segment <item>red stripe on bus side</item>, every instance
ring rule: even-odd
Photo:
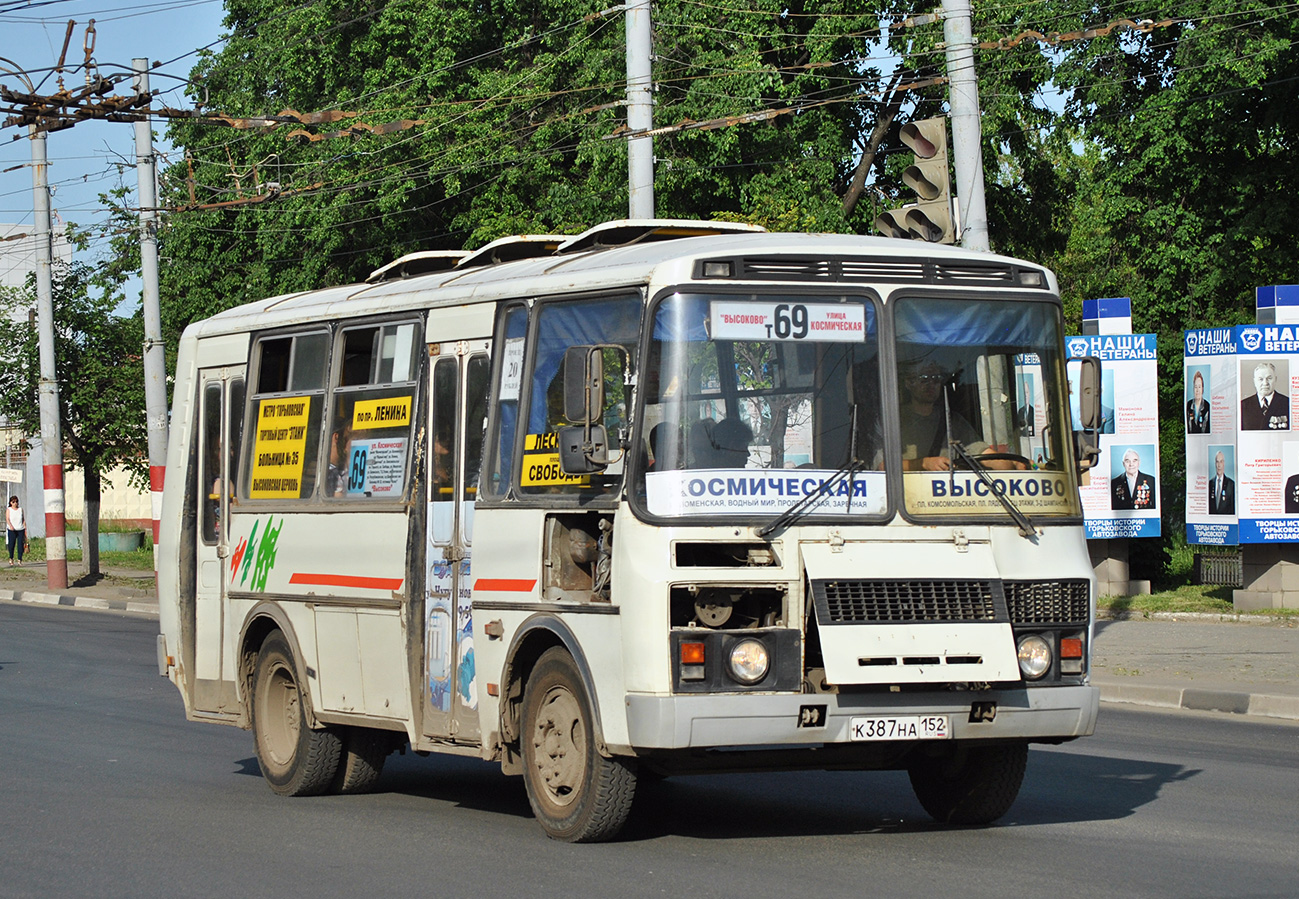
[[[530,580],[516,579],[491,579],[481,578],[475,581],[473,589],[477,591],[510,592],[531,592],[537,583],[535,579]]]
[[[403,582],[402,578],[384,578],[314,573],[294,573],[289,580],[290,584],[318,586],[347,587],[364,589],[385,590],[396,590],[400,588]]]

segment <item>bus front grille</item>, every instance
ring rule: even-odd
[[[934,579],[871,579],[867,580],[813,580],[811,585],[820,623],[826,624],[953,622],[982,622],[1005,621],[1004,605],[998,580]]]
[[[1003,585],[1010,619],[1015,624],[1085,624],[1089,617],[1090,584],[1086,579],[1056,580],[1004,581]]]

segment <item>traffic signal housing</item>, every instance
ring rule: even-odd
[[[901,130],[901,140],[914,153],[914,162],[903,172],[903,182],[918,194],[916,203],[882,213],[875,220],[876,229],[885,236],[930,242],[955,243],[955,229],[951,206],[946,120],[943,116],[907,123]]]

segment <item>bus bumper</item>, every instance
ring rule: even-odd
[[[1093,686],[1080,685],[995,690],[888,694],[786,694],[672,695],[628,694],[627,699],[628,731],[631,750],[800,746],[850,743],[853,717],[948,715],[950,737],[960,740],[993,739],[1061,740],[1093,734],[1099,706],[1099,689]],[[995,703],[995,715],[988,721],[988,703]],[[822,726],[806,726],[808,720],[821,720]]]

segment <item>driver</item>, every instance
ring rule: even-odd
[[[944,471],[951,468],[950,451],[946,430],[948,416],[943,399],[945,387],[953,378],[933,361],[909,367],[903,371],[902,385],[905,393],[900,409],[904,470]],[[986,449],[986,444],[979,444],[977,431],[957,412],[951,409],[950,418],[953,438],[959,441],[973,454]]]

